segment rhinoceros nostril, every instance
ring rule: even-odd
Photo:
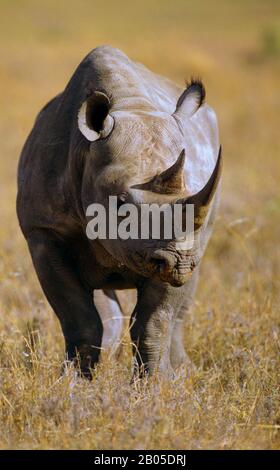
[[[170,271],[172,270],[174,266],[174,262],[173,257],[168,254],[164,253],[159,253],[153,255],[150,260],[153,265],[155,266],[157,271],[159,272]]]
[[[151,262],[154,266],[156,269],[156,271],[160,272],[166,269],[167,265],[167,264],[166,260],[157,258],[151,258]]]

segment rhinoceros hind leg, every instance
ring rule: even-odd
[[[97,309],[102,321],[103,327],[102,350],[113,352],[116,352],[120,344],[121,337],[123,329],[123,315],[119,301],[116,294],[114,290],[102,290],[96,289],[94,292],[94,303]]]

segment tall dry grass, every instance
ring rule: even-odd
[[[279,82],[280,62],[280,6],[278,1],[229,1],[146,0],[139,2],[66,1],[0,0],[1,98],[0,138],[1,212],[0,241],[0,368],[0,448],[7,448],[173,449],[180,448],[280,448],[279,278],[280,200]],[[205,258],[197,298],[185,328],[185,342],[188,353],[198,368],[186,378],[179,377],[170,384],[155,378],[148,384],[130,386],[131,360],[129,336],[124,334],[122,355],[116,359],[104,358],[92,383],[77,379],[71,369],[61,378],[60,370],[63,353],[63,343],[59,325],[42,294],[15,216],[16,168],[19,152],[39,108],[51,97],[63,88],[78,63],[92,47],[106,42],[120,48],[133,58],[181,83],[192,74],[202,76],[206,86],[208,101],[218,112],[225,162],[222,204],[214,235]],[[132,296],[122,294],[122,301],[128,315],[132,307]]]

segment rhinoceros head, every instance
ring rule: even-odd
[[[201,229],[207,216],[209,205],[215,192],[221,172],[221,151],[219,154],[215,168],[205,186],[195,194],[190,194],[185,183],[184,123],[196,112],[203,102],[205,93],[203,85],[197,81],[188,86],[179,99],[174,114],[153,109],[148,101],[132,102],[128,101],[115,103],[104,91],[96,91],[82,104],[78,116],[78,127],[88,142],[88,150],[83,174],[82,197],[84,212],[91,204],[99,204],[109,211],[109,196],[115,196],[119,213],[123,204],[133,204],[139,212],[143,204],[168,204],[172,206],[176,203],[182,204],[183,210],[192,204],[194,209],[194,243],[192,249],[184,249],[184,245],[174,238],[166,240],[162,236],[158,239],[140,237],[141,227],[138,227],[137,238],[133,239],[111,238],[106,227],[106,238],[98,241],[116,261],[119,266],[124,266],[145,277],[154,276],[175,286],[182,285],[192,273],[199,260],[198,240]],[[122,222],[123,214],[118,216],[118,222]]]

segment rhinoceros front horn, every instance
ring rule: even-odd
[[[209,205],[215,193],[218,184],[220,179],[222,167],[222,156],[221,145],[219,151],[219,152],[216,164],[214,169],[208,181],[204,187],[197,193],[187,197],[184,201],[184,204],[194,204],[194,229],[197,230],[203,223],[207,214]]]
[[[97,140],[108,136],[112,130],[114,125],[114,121],[112,117],[109,113],[111,106],[110,100],[108,96],[104,93],[99,91],[94,91],[83,103],[79,110],[78,117],[78,125],[79,129],[86,139],[92,142]]]

